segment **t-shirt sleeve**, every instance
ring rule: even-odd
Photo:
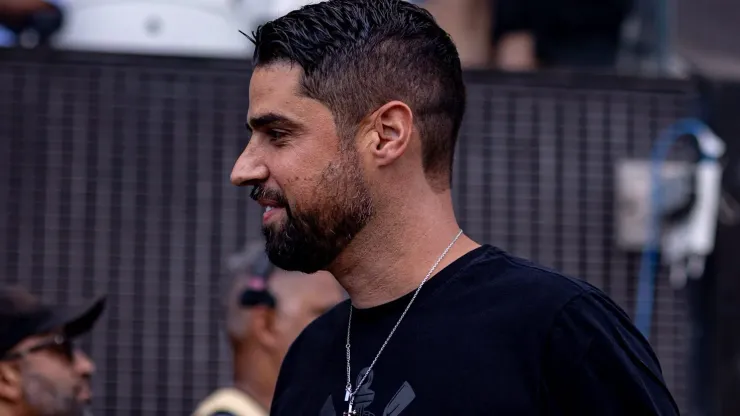
[[[595,290],[583,293],[569,302],[558,314],[551,329],[544,357],[544,387],[549,405],[558,409],[555,413],[572,416],[581,415],[598,415],[602,416],[619,415],[652,415],[656,416],[679,415],[678,408],[664,382],[658,360],[648,342],[633,325],[626,313],[604,294]]]

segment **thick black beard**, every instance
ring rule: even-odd
[[[271,262],[278,267],[290,271],[298,271],[310,274],[327,268],[367,224],[373,215],[373,205],[366,186],[356,167],[348,164],[356,161],[350,159],[328,168],[320,184],[319,189],[331,189],[328,195],[324,195],[319,199],[327,203],[322,207],[303,210],[298,207],[292,209],[287,203],[283,206],[286,214],[285,224],[279,230],[271,226],[263,227],[263,234],[266,239],[266,251]]]
[[[321,221],[322,214],[315,212],[307,212],[293,216],[286,207],[287,221],[281,229],[277,230],[269,226],[263,228],[263,234],[266,239],[266,251],[271,262],[281,269],[292,271],[298,271],[310,274],[327,268],[351,241],[356,234],[362,230],[367,223],[367,219],[363,216],[352,212],[345,213],[326,221]]]

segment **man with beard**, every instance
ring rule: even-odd
[[[464,235],[455,218],[450,189],[454,147],[466,104],[459,55],[449,37],[422,8],[400,0],[334,0],[305,7],[264,25],[253,34],[255,67],[251,78],[247,124],[253,135],[232,170],[232,184],[253,187],[252,197],[265,208],[262,220],[269,258],[279,267],[306,273],[328,269],[352,297],[309,325],[293,344],[281,368],[271,412],[275,416],[396,415],[678,415],[678,409],[664,383],[658,361],[649,344],[631,324],[626,314],[597,288],[508,254],[490,245],[480,245]]]
[[[88,307],[76,313],[45,305],[24,289],[16,287],[1,287],[0,292],[0,416],[76,416],[85,415],[91,399],[90,378],[94,371],[94,365],[88,356],[73,344],[75,338],[90,331],[104,310],[105,300],[101,298]]]

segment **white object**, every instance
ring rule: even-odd
[[[292,11],[300,8],[306,5],[320,2],[320,0],[269,0],[271,1],[264,2],[269,9],[270,14],[273,19],[279,17],[288,13]]]
[[[617,161],[615,173],[615,186],[616,190],[615,207],[615,229],[617,246],[625,250],[638,251],[644,248],[649,238],[649,216],[653,214],[651,185],[652,166],[649,160],[626,159]],[[689,178],[694,168],[694,163],[670,161],[662,163],[661,172],[661,182]]]
[[[323,1],[321,0],[230,0],[234,5],[236,19],[245,27],[240,29],[249,34],[256,29],[260,25],[283,16],[291,11],[296,10],[306,5]]]
[[[227,0],[76,0],[70,2],[64,27],[56,37],[55,44],[57,48],[114,52],[195,56],[248,58],[252,47],[248,39],[239,33],[240,29],[248,33],[252,27],[240,27],[235,9],[239,6],[238,1]]]
[[[718,159],[725,153],[725,144],[710,130],[706,128],[696,136],[703,159],[696,165],[695,178],[696,201],[685,220],[668,228],[663,235],[662,244],[663,252],[662,261],[669,266],[671,283],[675,288],[681,288],[685,285],[688,278],[700,278],[704,271],[706,258],[714,249],[721,194],[722,167]]]

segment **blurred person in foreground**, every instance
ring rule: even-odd
[[[195,412],[193,416],[263,416],[268,414],[281,363],[290,345],[309,323],[344,299],[343,291],[334,278],[328,272],[319,272],[311,275],[277,269],[270,262],[264,250],[264,242],[249,244],[243,252],[230,260],[230,274],[234,276],[226,301],[226,329],[232,352],[234,375],[234,387],[219,389],[203,401]]]
[[[93,327],[105,308],[105,298],[98,299],[89,306],[76,312],[42,304],[39,299],[21,287],[0,287],[0,416],[71,416],[88,415],[92,396],[90,380],[95,370],[94,364],[88,356],[74,345],[75,338],[88,333]]]
[[[663,380],[658,360],[649,344],[630,321],[629,317],[598,288],[467,238],[456,219],[450,192],[454,150],[466,103],[460,60],[453,42],[426,10],[401,0],[333,0],[301,8],[259,28],[253,35],[255,45],[247,121],[252,136],[232,170],[232,184],[252,187],[251,197],[264,207],[263,226],[269,258],[278,267],[310,273],[323,269],[332,273],[351,297],[309,325],[294,342],[281,368],[271,411],[273,416],[409,415],[677,415],[677,407]]]
[[[0,0],[0,46],[16,46],[20,44],[27,46],[35,46],[47,44],[50,39],[62,26],[64,17],[63,8],[64,0]]]

